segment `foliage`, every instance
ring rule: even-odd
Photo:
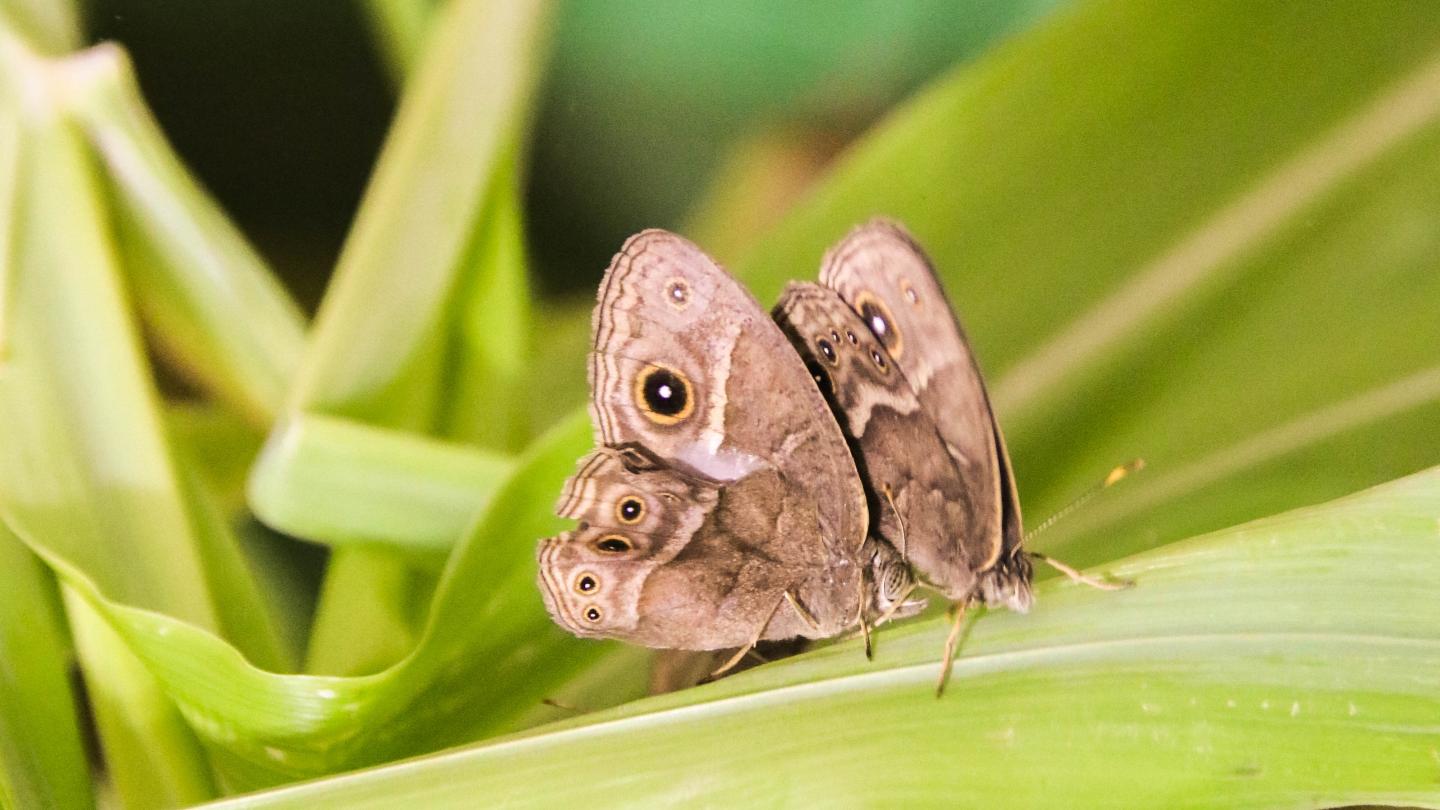
[[[532,300],[519,197],[531,97],[550,21],[542,2],[457,0],[436,10],[371,1],[404,91],[400,111],[310,334],[271,272],[171,152],[113,45],[72,53],[74,20],[35,1],[0,17],[0,588],[0,802],[73,806],[94,800],[67,661],[78,660],[111,791],[127,806],[171,806],[318,777],[330,778],[235,799],[245,805],[470,804],[478,794],[520,802],[899,801],[1028,804],[1245,805],[1386,802],[1440,805],[1434,756],[1440,634],[1433,602],[1440,501],[1440,458],[1440,323],[1431,312],[1440,288],[1440,20],[1399,3],[1288,8],[1235,1],[1180,7],[1157,0],[1100,0],[1068,8],[937,82],[892,113],[733,266],[763,301],[815,268],[824,246],[873,213],[903,219],[932,252],[988,371],[1030,515],[1044,514],[1114,463],[1143,454],[1152,470],[1035,541],[1043,550],[1140,581],[1118,596],[1048,582],[1032,616],[985,614],[974,623],[944,702],[929,692],[945,627],[932,618],[882,632],[873,664],[850,641],[703,687],[643,701],[645,652],[573,639],[548,621],[534,588],[533,541],[561,525],[549,512],[560,483],[592,439],[583,411],[586,310]],[[739,198],[764,192],[765,172],[744,171],[693,218],[696,231],[725,234]],[[305,549],[256,523],[332,550],[319,596],[297,584]],[[176,404],[159,393],[152,358],[202,391],[203,403]],[[588,710],[575,718],[541,699]]]

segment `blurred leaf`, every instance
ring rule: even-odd
[[[112,46],[101,46],[74,60],[67,71],[70,110],[103,160],[111,184],[125,269],[136,300],[169,359],[260,428],[267,428],[279,408],[300,358],[304,337],[304,317],[252,247],[179,161],[146,106],[124,54]]]
[[[67,587],[63,594],[87,688],[87,694],[104,753],[106,769],[125,808],[167,808],[197,803],[217,794],[203,750],[191,729],[145,667],[101,615]]]
[[[973,624],[943,700],[932,691],[947,621],[926,621],[879,634],[877,660],[867,663],[856,640],[694,688],[493,743],[215,805],[255,807],[384,807],[419,802],[428,807],[470,806],[476,796],[516,806],[568,806],[576,803],[789,805],[951,804],[957,796],[978,806],[1052,807],[1060,795],[1066,805],[1132,807],[1389,804],[1439,805],[1433,718],[1440,715],[1440,612],[1434,611],[1434,580],[1440,576],[1440,473],[1439,468],[1324,506],[1290,513],[1132,558],[1113,570],[1138,582],[1132,590],[1110,594],[1060,581],[1043,586],[1033,614],[988,613]]]
[[[18,532],[107,622],[158,681],[209,747],[224,784],[239,789],[252,788],[389,760],[526,726],[544,717],[540,699],[560,693],[589,707],[611,705],[637,696],[644,684],[632,676],[644,652],[616,644],[583,644],[553,625],[535,588],[534,539],[555,532],[562,522],[534,504],[549,503],[592,437],[587,420],[571,420],[541,440],[521,462],[453,556],[437,590],[422,637],[409,657],[380,673],[355,677],[281,675],[255,669],[235,648],[195,624],[116,602],[80,569],[54,553],[31,532]],[[585,693],[557,692],[573,675],[618,670],[631,673],[633,687]],[[563,710],[549,709],[550,716],[564,716]]]
[[[1238,1],[1185,6],[1146,1],[1087,3],[934,86],[865,139],[819,189],[738,267],[765,301],[788,279],[812,273],[825,246],[876,213],[904,220],[930,252],[993,380],[992,391],[1014,458],[1023,499],[1032,516],[1044,516],[1118,462],[1143,455],[1151,471],[1039,541],[1082,564],[1107,559],[1412,472],[1440,460],[1440,432],[1420,428],[1440,415],[1435,365],[1440,325],[1428,303],[1440,296],[1440,232],[1429,225],[1440,215],[1440,18],[1403,3],[1331,4],[1306,10]]]
[[[528,304],[514,199],[515,145],[524,123],[545,23],[545,5],[537,0],[498,4],[460,0],[444,7],[403,95],[401,106],[321,307],[290,401],[290,410],[429,435],[459,434],[473,443],[508,450],[517,444],[518,400],[503,395],[524,365]],[[364,560],[346,561],[346,551],[337,552],[324,591],[312,646],[327,652],[314,660],[337,672],[364,671],[411,644],[430,594],[402,556],[375,549]],[[251,490],[257,515],[281,514],[286,504],[269,502],[271,496],[306,502],[323,496],[288,487],[303,480],[282,465],[301,461],[280,452],[258,470]],[[349,617],[363,598],[375,624],[359,627]],[[316,532],[333,543],[351,521]],[[453,373],[468,381],[458,397],[449,390]],[[412,515],[427,504],[423,501],[411,504]],[[476,325],[466,321],[478,314],[486,317]]]
[[[429,554],[448,552],[511,466],[511,459],[482,450],[344,419],[301,413],[278,424],[254,470],[250,499],[262,520],[288,533],[330,545],[370,544]]]
[[[80,23],[79,4],[73,0],[6,0],[0,7],[0,24],[26,38],[28,45],[42,53],[59,55],[78,49],[82,43],[82,32]]]
[[[364,0],[362,5],[368,13],[376,42],[396,83],[400,84],[416,62],[428,23],[434,13],[435,0]]]
[[[533,223],[539,250],[559,251],[566,243],[585,247],[585,252],[555,257],[569,265],[586,260],[593,250],[617,247],[625,236],[646,226],[675,227],[715,177],[734,141],[777,130],[792,131],[799,140],[828,136],[845,142],[907,94],[946,67],[970,59],[1064,4],[1062,0],[982,0],[960,3],[944,0],[842,1],[816,5],[749,0],[699,4],[614,0],[560,4],[557,16],[555,58],[547,79],[543,120],[537,131],[538,203],[552,215]]]
[[[161,611],[201,627],[221,631],[256,661],[280,670],[289,666],[282,644],[231,533],[173,453],[127,299],[85,142],[64,116],[76,71],[87,70],[89,55],[44,61],[0,30],[0,74],[7,83],[5,99],[24,98],[16,108],[21,141],[11,222],[7,349],[0,386],[0,513],[12,532],[43,539],[49,552],[82,567],[108,591],[138,608]],[[125,802],[142,806],[151,801],[194,801],[210,795],[210,774],[193,736],[139,664],[112,660],[119,643],[97,618],[68,611],[96,714],[108,769]]]
[[[0,807],[87,807],[93,805],[88,764],[81,743],[77,706],[67,673],[69,649],[50,572],[2,524],[0,528],[0,628]]]

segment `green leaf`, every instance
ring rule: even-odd
[[[517,143],[524,126],[547,10],[540,0],[501,4],[459,0],[440,11],[413,74],[320,310],[289,403],[293,414],[320,415],[506,450],[515,448],[525,436],[519,400],[505,396],[525,367],[529,307],[516,198]],[[343,550],[335,555],[322,600],[312,646],[325,652],[311,661],[333,672],[364,672],[411,644],[430,593],[402,553],[371,550],[364,560],[347,560]],[[294,490],[304,479],[285,465],[309,461],[281,453],[257,470],[252,495],[257,515],[283,515],[288,501],[335,500],[324,489]],[[314,536],[336,543],[352,522],[309,528]],[[349,618],[364,597],[375,624],[361,628]],[[446,493],[425,493],[407,507],[413,515]],[[457,393],[450,384],[456,378],[467,381]]]
[[[263,261],[175,155],[141,97],[130,63],[118,48],[104,45],[86,52],[68,65],[66,105],[101,158],[109,184],[125,271],[133,294],[166,357],[263,430],[280,408],[300,359],[304,338],[304,317]]]
[[[109,592],[139,608],[159,611],[222,633],[257,662],[280,670],[293,667],[232,532],[170,442],[108,229],[104,204],[84,139],[68,119],[65,105],[78,73],[88,69],[89,54],[58,60],[43,60],[0,29],[0,73],[6,80],[4,101],[25,100],[2,111],[15,117],[19,142],[8,217],[6,351],[0,379],[0,512],[9,529],[55,558],[80,566]],[[72,600],[66,607],[98,725],[109,773],[127,804],[198,801],[214,793],[209,768],[190,729],[138,661],[116,659],[121,645],[107,626]]]
[[[592,437],[586,420],[571,420],[548,434],[518,465],[483,516],[456,551],[439,584],[422,636],[409,656],[384,671],[353,677],[272,674],[255,668],[232,646],[196,624],[117,602],[80,569],[52,552],[32,532],[17,532],[107,623],[163,688],[208,746],[224,783],[233,789],[253,788],[373,764],[528,726],[566,712],[541,707],[542,698],[554,697],[580,701],[589,708],[610,705],[639,696],[644,680],[636,675],[646,652],[616,644],[583,643],[556,627],[546,613],[535,587],[534,539],[556,531],[562,522],[534,504],[549,502]],[[618,671],[627,675],[620,688],[608,681],[591,693],[564,688],[574,675],[612,677]]]
[[[79,4],[70,0],[7,0],[0,8],[0,24],[25,37],[30,46],[43,53],[58,55],[77,49],[82,43],[83,36],[80,21]]]
[[[1236,1],[1183,5],[1139,0],[1078,5],[920,95],[858,145],[825,183],[738,266],[763,301],[775,295],[786,279],[811,274],[823,250],[855,224],[879,213],[905,221],[932,255],[982,360],[1012,452],[1023,501],[1031,517],[1044,517],[1115,465],[1139,455],[1151,463],[1146,473],[1037,542],[1081,564],[1109,559],[1199,532],[1331,497],[1428,466],[1440,457],[1440,432],[1423,429],[1440,415],[1436,357],[1440,325],[1428,303],[1440,295],[1440,231],[1424,225],[1440,216],[1440,18],[1401,3],[1296,8]]]
[[[75,698],[67,675],[68,645],[51,574],[10,532],[0,525],[0,634],[0,807],[87,807],[92,805],[89,771],[82,745]]]
[[[370,544],[431,554],[448,552],[512,465],[512,459],[471,447],[316,414],[300,413],[278,424],[253,472],[250,500],[265,523],[291,534],[331,545]]]
[[[1055,580],[1042,586],[1034,613],[982,615],[966,639],[943,700],[933,695],[946,620],[926,621],[879,633],[877,660],[867,663],[857,639],[714,683],[483,745],[214,805],[256,807],[380,807],[419,802],[431,807],[469,806],[477,795],[519,806],[560,806],[606,799],[636,805],[732,803],[746,805],[952,804],[959,797],[978,806],[1051,807],[1060,795],[1067,805],[1131,807],[1386,804],[1437,805],[1435,717],[1440,716],[1440,613],[1434,610],[1434,580],[1440,576],[1440,472],[1439,468],[1329,504],[1274,517],[1131,558],[1113,569],[1138,585],[1114,594]]]

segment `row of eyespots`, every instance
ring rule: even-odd
[[[829,332],[828,339],[823,334],[816,338],[816,344],[820,353],[830,365],[838,365],[838,354],[833,346],[840,343],[840,334],[833,329]],[[878,350],[872,348],[869,353],[872,361],[883,374],[888,373],[888,363],[884,355]],[[846,330],[846,336],[853,345],[858,345],[858,339],[852,330]]]

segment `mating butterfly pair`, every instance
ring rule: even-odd
[[[741,285],[692,243],[672,233],[650,229],[629,239],[604,275],[593,320],[589,378],[597,445],[566,485],[556,512],[579,521],[578,528],[542,542],[539,551],[541,593],[555,622],[579,636],[616,638],[652,647],[690,650],[747,649],[760,640],[829,637],[918,611],[923,603],[909,598],[917,582],[964,606],[976,600],[1024,611],[1031,605],[1031,560],[1021,549],[1021,517],[1008,458],[975,360],[927,258],[902,227],[879,220],[857,228],[825,255],[818,283],[791,283],[770,317]]]

